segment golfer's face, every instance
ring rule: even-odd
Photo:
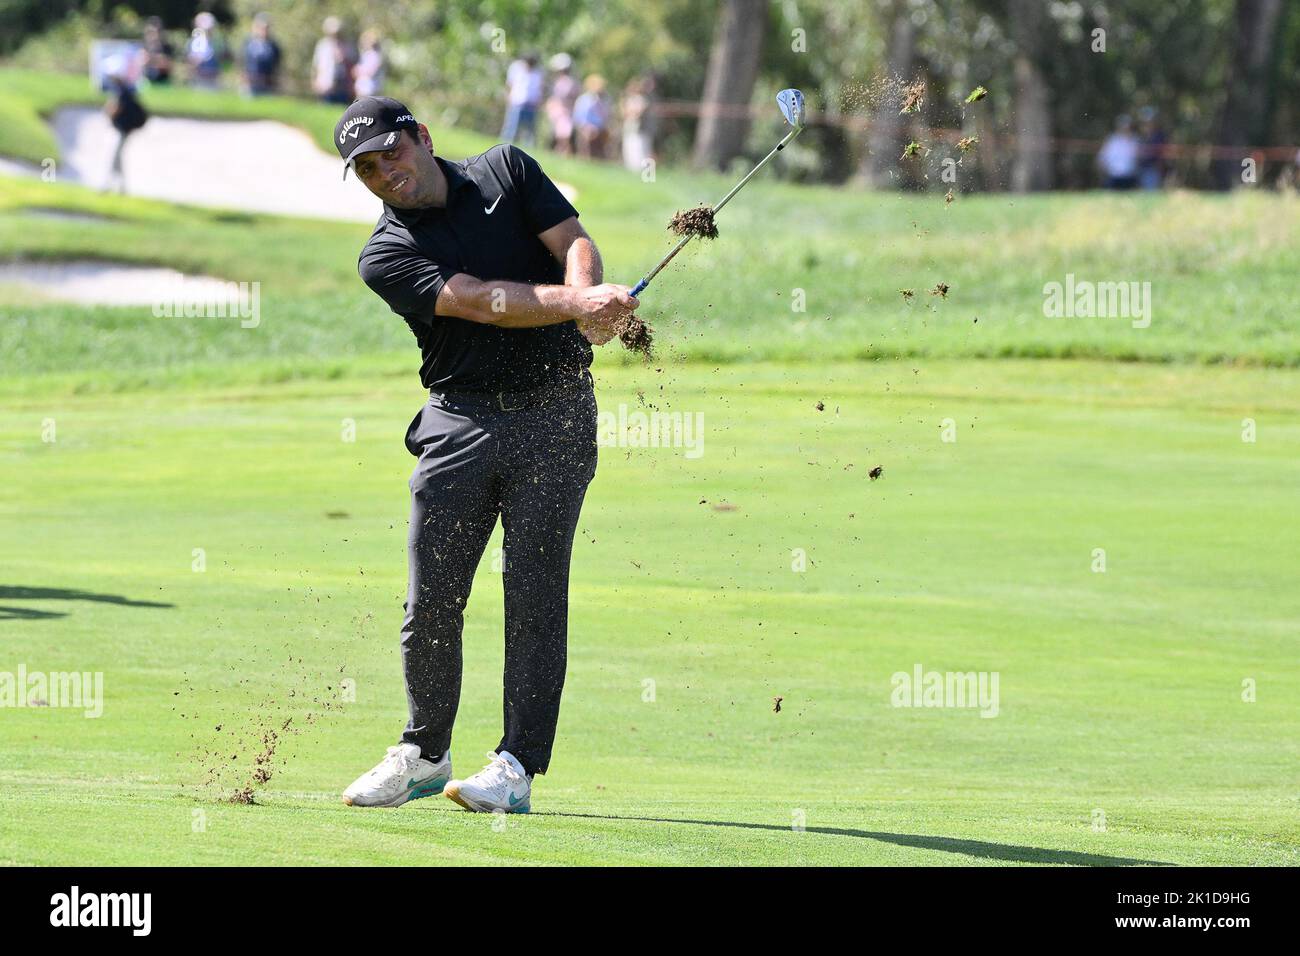
[[[430,204],[434,186],[433,159],[429,148],[404,132],[393,147],[387,150],[363,153],[354,161],[353,170],[370,191],[394,208],[416,208]]]

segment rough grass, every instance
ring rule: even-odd
[[[963,196],[948,209],[940,198],[787,185],[765,176],[719,215],[720,239],[688,248],[643,295],[643,313],[657,325],[666,361],[731,361],[959,356],[1103,359],[1283,366],[1300,364],[1300,326],[1293,303],[1293,276],[1300,271],[1295,196],[1244,192],[1228,197],[1180,193],[1150,196]],[[0,355],[6,380],[20,373],[76,373],[82,387],[115,388],[130,383],[265,375],[248,367],[267,362],[298,375],[345,369],[360,356],[390,356],[412,347],[409,332],[355,277],[355,259],[369,228],[200,210],[108,197],[56,184],[0,178],[0,257],[95,257],[162,264],[261,285],[263,321],[256,331],[211,321],[158,321],[145,309],[85,309],[24,300],[10,291],[0,306]],[[582,218],[605,254],[608,278],[632,284],[673,241],[665,227],[673,211],[717,199],[730,185],[724,178],[662,169],[652,183],[616,167],[542,156],[551,174],[576,186]],[[1151,283],[1151,326],[1137,329],[1128,317],[1050,318],[1044,315],[1044,285],[1072,275],[1085,281]],[[336,116],[331,108],[287,100],[257,100],[178,89],[150,93],[155,109],[210,116],[264,116],[301,122],[322,142]],[[0,70],[15,92],[10,110],[29,106],[31,116],[88,94],[81,80]],[[102,224],[51,222],[23,213],[37,205],[107,214]],[[481,151],[490,141],[448,130],[434,130],[440,150],[452,156]],[[947,299],[928,294],[940,281],[951,287]],[[898,292],[914,289],[910,304]]]

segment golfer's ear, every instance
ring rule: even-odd
[[[433,147],[431,136],[426,125],[422,123],[418,123],[418,133],[417,138],[422,145],[432,153]]]

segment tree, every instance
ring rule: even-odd
[[[894,176],[903,145],[904,124],[899,114],[898,104],[889,99],[877,105],[871,121],[867,152],[863,158],[859,179],[867,184],[878,188],[897,184]],[[889,77],[904,80],[911,78],[915,60],[917,32],[907,0],[894,0],[880,7],[880,28],[887,36],[886,72]]]
[[[1237,0],[1235,11],[1235,38],[1233,43],[1227,95],[1218,124],[1218,143],[1227,146],[1262,145],[1268,138],[1277,60],[1277,40],[1281,33],[1279,26],[1284,6],[1282,0]],[[1240,180],[1240,158],[1222,158],[1215,163],[1215,185],[1221,189],[1227,189]]]
[[[701,115],[695,139],[693,161],[695,166],[722,169],[742,151],[749,126],[747,111],[758,75],[768,17],[766,0],[724,0],[719,11],[701,105]]]
[[[1015,103],[1015,131],[1017,138],[1011,172],[1011,189],[1017,193],[1050,189],[1052,185],[1051,120],[1050,90],[1040,66],[1045,40],[1049,26],[1045,21],[1043,0],[1013,0],[1010,9],[1010,32],[1016,44],[1014,63]]]

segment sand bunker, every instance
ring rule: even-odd
[[[0,298],[10,301],[62,301],[90,305],[125,306],[146,306],[175,310],[177,304],[190,303],[211,306],[224,304],[232,308],[231,315],[248,302],[248,289],[237,284],[206,276],[189,276],[173,269],[84,260],[80,261],[42,262],[16,261],[0,262]]]
[[[382,203],[351,177],[343,182],[341,161],[321,150],[304,131],[273,121],[216,121],[154,116],[128,139],[123,159],[128,194],[210,207],[374,223]],[[58,178],[100,188],[106,183],[116,134],[100,110],[80,107],[57,110],[52,125],[60,150]]]
[[[152,116],[143,128],[129,137],[123,156],[127,194],[216,208],[358,222],[375,223],[383,204],[352,176],[342,180],[342,164],[336,155],[323,152],[304,131],[275,121],[222,121]],[[57,110],[51,123],[61,152],[56,170],[57,180],[104,188],[117,135],[100,109],[70,107]],[[31,176],[40,175],[40,167],[0,159],[0,172]],[[578,193],[567,183],[556,183],[561,192],[573,202]]]

